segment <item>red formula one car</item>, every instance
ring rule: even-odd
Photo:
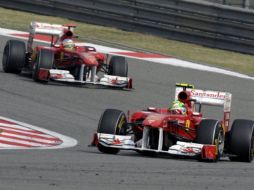
[[[228,156],[230,160],[251,162],[254,154],[254,121],[250,120],[238,119],[234,121],[230,128],[229,123],[231,104],[231,94],[227,92],[209,91],[194,89],[193,85],[183,84],[177,84],[175,98],[185,104],[187,112],[183,114],[172,113],[168,108],[159,109],[153,108],[148,108],[147,110],[134,112],[127,122],[127,116],[120,110],[110,109],[105,110],[100,119],[98,126],[97,132],[94,136],[92,144],[97,146],[100,151],[104,153],[116,154],[121,149],[138,151],[140,153],[176,155],[186,157],[194,157],[203,160],[218,161],[221,157]],[[224,114],[222,120],[205,118],[202,116],[201,109],[202,105],[206,105],[219,106],[223,107]]]
[[[128,77],[128,63],[124,57],[116,56],[111,56],[110,61],[108,56],[104,54],[96,52],[95,48],[87,46],[74,44],[73,40],[75,37],[73,32],[74,32],[75,25],[60,25],[44,23],[32,22],[30,26],[30,30],[27,48],[23,41],[15,40],[9,40],[5,45],[2,62],[4,71],[10,73],[30,72],[35,81],[43,82],[47,82],[50,80],[67,83],[90,84],[121,88],[132,88],[132,79]],[[36,34],[50,37],[51,40],[50,47],[44,46],[37,46],[33,49],[33,41]],[[65,47],[66,43],[69,47]]]

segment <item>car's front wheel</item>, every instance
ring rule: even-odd
[[[97,133],[101,133],[117,135],[125,135],[126,133],[126,126],[127,122],[126,115],[122,111],[114,109],[106,109],[102,115],[101,116],[98,126]],[[99,143],[97,146],[99,150],[100,151],[104,153],[113,154],[117,154],[119,151],[119,149],[107,147],[104,146]]]
[[[216,145],[216,159],[215,161],[219,160],[222,155],[223,155],[225,142],[225,136],[223,128],[220,122],[221,121],[210,119],[203,119],[199,125],[197,129],[197,135],[196,142],[200,144]]]
[[[39,82],[48,82],[48,78],[42,80],[39,75],[40,75],[40,69],[45,69],[49,70],[52,69],[54,61],[54,52],[51,51],[47,49],[42,49],[38,52],[37,56],[36,61],[33,67],[33,72],[32,76],[34,80],[34,81]]]
[[[125,57],[117,56],[112,56],[109,63],[109,67],[108,74],[111,75],[124,77],[128,77],[128,63]]]

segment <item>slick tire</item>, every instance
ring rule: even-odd
[[[39,77],[39,70],[43,68],[44,69],[52,69],[54,62],[54,52],[51,51],[46,49],[42,49],[38,52],[37,56],[35,64],[34,64],[32,77],[35,82],[42,82],[46,83],[49,81],[47,80],[40,80]]]
[[[128,77],[128,63],[125,57],[117,56],[112,56],[109,63],[109,67],[108,74],[111,75],[124,77]]]
[[[125,115],[122,111],[114,109],[106,109],[103,114],[102,114],[98,125],[97,132],[98,133],[103,133],[117,135],[125,135],[126,133],[126,128],[127,120]],[[99,142],[98,147],[99,151],[110,154],[117,154],[119,151],[119,149],[106,147],[102,146]]]
[[[223,154],[224,150],[225,138],[224,131],[221,125],[220,121],[211,119],[203,119],[197,129],[197,135],[196,142],[201,144],[205,144],[216,145],[217,147],[217,153],[216,160],[213,161],[218,161]]]
[[[21,71],[25,63],[26,51],[25,44],[23,41],[15,40],[8,40],[5,46],[3,54],[2,64],[4,72],[9,73],[14,73],[19,74]]]
[[[233,155],[237,155],[229,157],[231,161],[251,162],[253,160],[254,154],[254,121],[250,120],[240,119],[235,119],[233,123],[231,129],[229,133],[229,143],[230,153]]]

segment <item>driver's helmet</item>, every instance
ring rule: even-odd
[[[184,104],[185,103],[180,102],[182,101],[177,100],[175,101],[173,101],[170,108],[169,109],[171,113],[176,114],[186,114],[186,108]]]
[[[72,39],[64,39],[62,43],[64,49],[70,50],[74,50],[73,49],[75,45]]]

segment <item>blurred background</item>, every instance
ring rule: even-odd
[[[222,4],[227,5],[239,7],[245,8],[249,8],[253,9],[254,7],[254,0],[204,0],[202,1],[207,1],[209,2]]]

